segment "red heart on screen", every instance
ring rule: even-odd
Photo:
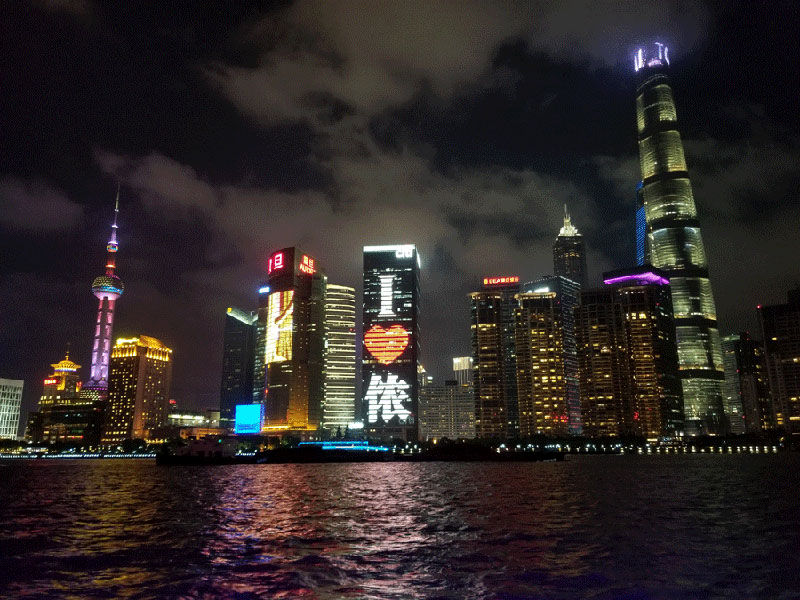
[[[404,351],[408,345],[410,336],[409,332],[404,329],[401,325],[395,324],[386,329],[379,325],[375,325],[366,332],[364,336],[364,342],[371,355],[380,363],[386,365],[390,364],[396,360]]]

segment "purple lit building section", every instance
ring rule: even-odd
[[[92,286],[92,291],[99,301],[98,314],[92,352],[90,379],[83,387],[84,390],[96,391],[99,397],[105,398],[108,387],[108,372],[115,304],[116,300],[123,294],[124,288],[122,281],[115,273],[115,256],[118,249],[118,245],[116,237],[119,200],[119,191],[118,189],[115,207],[115,213],[111,237],[107,245],[107,257],[105,274],[94,279]]]
[[[610,273],[605,274],[604,281],[606,285],[624,284],[627,283],[639,285],[646,285],[650,284],[661,285],[669,285],[669,279],[653,271],[645,271],[637,273],[631,273],[615,276]]]

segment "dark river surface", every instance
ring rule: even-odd
[[[495,464],[489,463],[388,463],[190,467],[158,467],[151,461],[67,460],[5,462],[0,467],[0,598],[590,598],[595,599],[800,598],[800,454],[765,455],[572,456],[562,463]]]

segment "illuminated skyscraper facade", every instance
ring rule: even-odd
[[[316,431],[321,424],[325,383],[324,358],[325,298],[326,278],[315,259],[296,248],[292,247],[273,252],[268,261],[268,285],[270,289],[267,304],[265,361],[266,369],[265,423],[267,427],[302,432]]]
[[[638,80],[636,105],[643,202],[645,209],[651,264],[666,272],[671,284],[686,421],[686,431],[689,435],[722,433],[724,427],[722,389],[724,375],[721,346],[715,305],[708,273],[707,261],[677,121],[674,99],[668,78],[669,52],[666,46],[658,43],[646,48],[640,48],[634,56]]]
[[[427,385],[420,390],[419,397],[419,432],[421,441],[437,441],[443,438],[447,438],[451,440],[475,438],[475,412],[474,397],[470,386],[459,385],[456,380],[447,380],[444,385]]]
[[[155,338],[141,335],[137,338],[118,338],[111,354],[107,413],[101,441],[102,445],[117,445],[127,439],[150,439],[155,430],[167,424],[169,409],[169,396],[172,374],[172,350]]]
[[[764,344],[769,385],[774,406],[776,427],[785,431],[795,438],[800,437],[800,289],[789,293],[789,301],[785,304],[759,307],[759,315]]]
[[[420,259],[415,245],[365,246],[363,252],[363,273],[362,404],[366,432],[373,437],[384,439],[395,438],[416,441],[418,437],[418,398],[419,388],[418,375],[420,346],[419,333],[419,291]]]
[[[88,399],[94,399],[105,400],[107,395],[109,361],[116,300],[123,294],[124,286],[121,280],[115,273],[116,266],[115,259],[118,248],[118,244],[116,236],[117,228],[117,218],[119,211],[119,191],[118,189],[115,207],[115,213],[111,236],[107,246],[107,258],[105,268],[105,274],[95,278],[92,284],[92,292],[99,301],[98,311],[93,344],[90,377],[83,387],[83,395]]]
[[[471,315],[472,366],[473,370],[472,380],[475,399],[475,418],[476,436],[480,438],[506,439],[515,437],[519,431],[519,418],[517,390],[515,312],[520,285],[518,276],[484,277],[482,291],[470,293]]]
[[[323,415],[323,427],[333,434],[343,433],[349,424],[355,420],[356,339],[355,288],[329,283],[326,288],[325,303],[325,397]]]
[[[638,183],[636,189],[635,233],[636,261],[637,266],[650,265],[649,238],[645,207],[644,205],[643,182]]]
[[[248,404],[252,402],[253,394],[253,385],[255,345],[257,314],[229,306],[226,312],[226,317],[223,341],[223,355],[220,400],[220,419],[223,426],[233,427],[235,405],[240,404]]]
[[[22,392],[24,384],[24,380],[13,380],[0,378],[0,439],[17,439],[19,423]]]
[[[252,398],[253,403],[263,404],[265,400],[266,384],[266,339],[268,308],[270,288],[265,281],[258,289],[258,296],[259,302],[254,325],[254,338],[252,386],[253,391]]]
[[[515,312],[516,356],[520,435],[524,437],[541,434],[557,436],[578,435],[582,432],[580,406],[578,361],[575,337],[574,310],[578,300],[580,285],[573,280],[559,275],[525,283],[517,297],[519,305]]]
[[[649,267],[610,272],[603,275],[606,288],[582,292],[580,305],[576,310],[576,334],[580,367],[580,387],[584,434],[591,437],[600,436],[633,435],[653,441],[673,441],[683,436],[682,390],[679,375],[676,343],[669,285],[664,273]]]
[[[724,337],[722,342],[725,371],[724,394],[726,418],[729,420],[730,432],[736,434],[740,433],[757,434],[775,429],[775,415],[769,392],[769,386],[763,346],[761,342],[752,339],[746,331]]]
[[[104,412],[103,408],[104,402],[92,394],[86,395],[82,393],[78,364],[71,361],[68,352],[63,360],[51,365],[54,372],[43,381],[43,390],[38,409],[38,427],[32,431],[31,441],[48,444],[62,444],[78,447],[95,446],[99,444]]]
[[[587,283],[587,272],[585,243],[582,235],[572,223],[570,216],[565,205],[564,224],[559,233],[553,246],[554,274],[568,278],[585,287]]]

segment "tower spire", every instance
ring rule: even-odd
[[[559,233],[559,236],[576,236],[581,235],[577,229],[571,222],[571,218],[569,213],[567,204],[565,202],[564,207],[564,224]]]

